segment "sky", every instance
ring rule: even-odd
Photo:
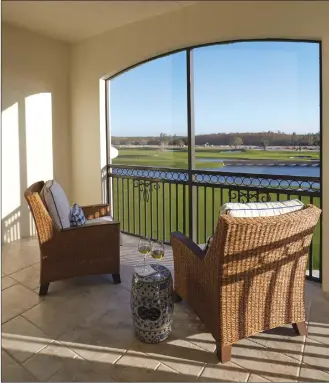
[[[273,131],[280,131],[288,133],[314,133],[319,131],[319,45],[315,43],[293,42],[259,42],[221,44],[193,49],[193,71],[194,117],[196,134]],[[161,132],[170,135],[187,135],[186,51],[177,53],[142,64],[117,76],[110,81],[110,127],[112,136],[159,136]]]

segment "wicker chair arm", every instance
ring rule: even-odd
[[[183,253],[191,254],[195,255],[198,259],[202,260],[205,258],[205,254],[203,250],[188,237],[187,236],[180,232],[172,232],[171,235],[171,241],[174,247],[175,240],[176,241],[177,241],[185,248],[185,252]]]
[[[110,249],[114,247],[120,247],[120,226],[119,222],[103,222],[98,224],[84,225],[75,227],[71,227],[57,232],[51,241],[45,243],[42,248],[49,257],[61,258],[67,256],[79,258],[84,258],[83,254],[89,255],[93,253],[95,257],[99,251],[105,247]]]
[[[111,208],[109,204],[98,204],[94,205],[90,205],[84,206],[81,207],[85,215],[86,219],[92,219],[99,218],[99,217],[111,215]]]
[[[205,254],[201,248],[182,233],[175,232],[171,234],[171,239],[173,251],[174,263],[174,287],[176,295],[187,301],[200,318],[205,322],[211,332],[215,334],[216,323],[211,322],[215,320],[218,309],[220,276],[218,269],[218,261],[209,259],[209,253]],[[208,318],[211,318],[210,322]]]

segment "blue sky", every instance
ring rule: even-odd
[[[231,132],[283,131],[289,133],[306,133],[319,131],[319,45],[314,43],[284,42],[239,42],[198,48],[194,49],[194,86],[195,128],[196,134]],[[112,136],[155,136],[161,133],[181,135],[187,135],[186,82],[186,54],[184,51],[143,64],[112,79],[110,83],[110,121]]]

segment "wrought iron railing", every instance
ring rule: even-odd
[[[102,170],[103,190],[103,196],[105,200],[112,199],[114,218],[120,221],[122,232],[137,236],[144,236],[170,243],[170,233],[177,230],[181,231],[199,243],[205,243],[208,236],[213,234],[217,222],[220,206],[227,202],[242,202],[275,201],[294,199],[298,199],[306,204],[310,203],[321,207],[320,177],[312,177],[235,173],[234,174],[216,171],[192,170],[165,168],[157,169],[150,167],[136,167],[124,165],[109,165]],[[308,278],[321,281],[321,221],[316,228],[309,254],[308,267]]]

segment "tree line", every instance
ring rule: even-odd
[[[234,147],[245,146],[256,146],[265,148],[268,146],[295,146],[299,147],[304,146],[320,146],[320,133],[298,134],[294,132],[291,134],[278,131],[279,132],[270,132],[246,133],[223,133],[196,135],[194,144],[208,146],[226,145]],[[139,137],[112,137],[112,145],[147,145],[170,146],[178,146],[182,147],[188,144],[188,140],[186,136],[168,135],[162,132],[159,136]]]

